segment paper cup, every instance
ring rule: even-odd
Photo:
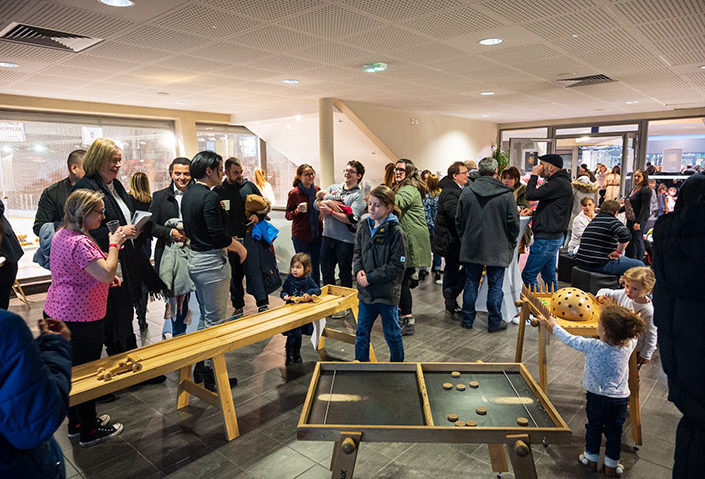
[[[301,206],[303,205],[303,212],[307,212],[307,206],[308,206],[307,202],[303,202],[298,205]]]
[[[229,211],[230,209],[230,200],[221,200],[221,205],[222,207],[225,211]]]

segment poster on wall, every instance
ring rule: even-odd
[[[0,121],[0,141],[9,142],[26,142],[26,137],[24,123],[18,122]]]
[[[663,151],[662,172],[674,172],[679,173],[681,169],[682,155],[682,148],[665,148]]]
[[[102,127],[87,127],[83,126],[82,128],[81,126],[82,145],[90,146],[96,139],[103,137],[102,132]]]
[[[523,150],[523,157],[524,159],[523,170],[529,173],[537,163],[537,159],[539,155],[538,151],[527,150]]]

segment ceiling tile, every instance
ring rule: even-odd
[[[654,22],[660,21],[665,18],[677,17],[700,16],[705,15],[705,3],[701,0],[629,0],[625,1],[620,1],[615,4],[615,8],[629,21],[635,24]]]
[[[313,36],[293,31],[274,25],[267,25],[243,34],[230,38],[231,42],[239,45],[243,45],[255,48],[261,48],[283,53],[313,45],[321,40]]]
[[[341,0],[341,3],[365,12],[373,16],[397,22],[411,18],[426,15],[431,12],[457,7],[462,5],[461,1],[457,0],[421,0],[394,2],[390,1],[370,0]]]
[[[174,52],[181,52],[198,47],[208,42],[209,40],[191,35],[181,32],[169,30],[152,25],[146,24],[135,29],[116,39],[118,41],[143,47],[147,46],[153,48]]]
[[[252,17],[266,21],[270,21],[280,19],[284,17],[292,16],[305,10],[317,7],[323,4],[323,0],[202,0],[203,3],[231,12],[236,12],[241,15]]]
[[[327,41],[308,47],[290,52],[290,55],[316,62],[323,63],[337,64],[353,62],[361,65],[373,60],[372,54],[368,51],[357,48],[341,43]],[[359,62],[355,62],[355,60],[360,60]]]
[[[125,61],[136,61],[140,63],[148,63],[160,60],[172,54],[167,50],[156,50],[150,47],[131,45],[112,41],[105,41],[101,43],[77,54],[78,55],[88,54],[110,59],[117,59]]]
[[[361,15],[336,5],[327,5],[322,8],[282,21],[280,24],[286,27],[306,33],[331,39],[358,33],[378,28],[384,25],[381,21],[378,21],[366,16]]]
[[[243,64],[259,58],[263,58],[271,56],[274,52],[270,51],[226,42],[218,42],[210,44],[203,48],[197,49],[189,52],[189,56],[192,56],[201,58],[215,60],[233,65]]]
[[[471,6],[463,6],[449,11],[423,17],[402,23],[402,26],[439,38],[447,38],[470,33],[489,30],[503,26],[503,22],[483,14]]]
[[[572,0],[568,1],[562,0],[487,0],[478,4],[491,13],[518,23],[523,23],[532,22],[539,18],[547,19],[549,17],[572,13],[578,10],[583,10],[593,8],[600,6],[601,0]]]
[[[242,33],[262,24],[254,20],[233,14],[236,10],[232,13],[228,13],[197,4],[187,3],[181,7],[171,11],[157,19],[153,20],[152,23],[175,30],[194,33],[206,37],[217,38]]]
[[[367,49],[380,55],[387,54],[400,49],[410,47],[421,44],[428,43],[428,39],[424,37],[393,26],[389,26],[367,32],[346,37],[340,41],[351,44],[358,47]],[[377,61],[384,61],[381,58]]]

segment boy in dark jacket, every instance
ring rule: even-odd
[[[62,452],[52,435],[63,421],[67,413],[71,380],[71,365],[70,332],[63,322],[50,319],[39,321],[41,335],[35,340],[22,317],[5,310],[0,310],[0,329],[3,333],[0,337],[0,477],[22,477],[65,478],[65,467]]]
[[[530,249],[530,253],[522,274],[523,284],[538,288],[537,276],[540,272],[543,281],[549,287],[555,287],[557,281],[555,271],[558,251],[564,242],[564,235],[568,228],[572,206],[573,196],[570,176],[563,168],[563,160],[561,156],[553,154],[549,154],[538,157],[539,163],[532,168],[531,176],[527,185],[526,198],[531,201],[540,201],[534,213],[528,209],[522,210],[521,215],[533,215],[532,228],[535,240]],[[541,187],[537,189],[538,175],[547,178]]]
[[[390,349],[390,361],[403,362],[404,356],[401,329],[398,323],[398,306],[400,298],[402,277],[405,269],[406,257],[405,238],[397,217],[392,212],[395,205],[395,193],[389,188],[381,184],[369,193],[368,206],[369,218],[361,223],[357,232],[353,255],[353,266],[359,289],[359,309],[355,348],[355,358],[359,361],[369,361],[370,331],[378,315],[382,317],[384,335]]]

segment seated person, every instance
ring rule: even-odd
[[[595,216],[595,202],[593,198],[585,196],[580,200],[581,212],[575,216],[572,222],[572,232],[568,248],[568,253],[571,255],[575,255],[580,244],[580,240],[585,229]]]
[[[602,204],[600,211],[586,227],[582,235],[576,256],[575,265],[584,270],[606,274],[620,276],[627,270],[633,267],[644,266],[642,261],[625,257],[623,253],[632,236],[628,228],[615,217],[620,207],[618,201],[608,200]]]

